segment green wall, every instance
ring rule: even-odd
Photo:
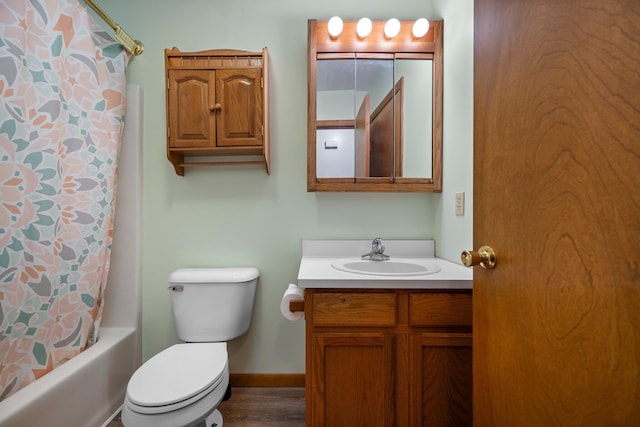
[[[170,271],[180,267],[256,266],[261,272],[252,324],[248,333],[229,343],[231,372],[253,373],[304,373],[304,322],[287,322],[279,313],[279,301],[288,283],[296,282],[302,239],[368,239],[379,235],[385,239],[435,238],[438,256],[457,261],[459,252],[471,246],[472,153],[472,0],[449,2],[442,0],[355,1],[245,0],[111,0],[102,4],[105,10],[135,38],[144,41],[144,54],[131,60],[127,71],[129,83],[142,86],[144,93],[143,193],[142,338],[144,360],[177,341],[166,282]],[[307,18],[327,19],[336,13],[346,19],[357,19],[367,13],[371,19],[428,17],[445,19],[444,134],[444,190],[442,194],[347,194],[306,192],[306,159],[307,79],[306,58]],[[258,166],[236,166],[187,169],[184,178],[176,175],[165,154],[165,108],[164,49],[176,46],[183,51],[229,48],[256,51],[267,45],[270,54],[271,176]],[[465,217],[454,217],[454,193],[465,190],[467,201]]]

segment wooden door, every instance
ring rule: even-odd
[[[216,123],[215,115],[212,110],[215,98],[215,71],[209,70],[170,70],[168,76],[169,80],[168,97],[169,125],[169,143],[171,148],[215,147]]]
[[[403,141],[404,78],[401,78],[387,94],[371,114],[370,153],[371,170],[369,176],[374,177],[402,177],[403,171],[402,165],[403,157],[402,147]]]
[[[218,129],[217,146],[222,147],[249,146],[258,146],[263,144],[263,97],[261,80],[262,74],[260,69],[225,69],[216,71],[216,96],[221,108],[218,112]]]
[[[370,161],[371,165],[370,172],[370,177],[393,177],[394,135],[394,117],[393,88],[375,109],[371,113],[370,152]]]
[[[370,101],[371,95],[366,93],[356,115],[355,126],[355,178],[370,177],[370,141],[371,136],[370,109]]]
[[[640,215],[640,1],[603,0],[475,0],[474,50],[474,246],[489,245],[495,249],[498,263],[494,271],[474,267],[473,323],[474,419],[475,426],[636,426],[640,417]]]

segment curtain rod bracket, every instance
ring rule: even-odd
[[[92,0],[84,0],[86,4],[92,8],[115,32],[115,37],[118,42],[133,55],[140,55],[144,49],[144,45],[138,40],[133,40],[124,29],[114,21]]]

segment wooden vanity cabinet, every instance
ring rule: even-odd
[[[182,52],[175,48],[165,49],[167,116],[167,157],[174,167],[178,175],[184,175],[184,167],[227,164],[264,164],[269,174],[268,107],[267,48],[260,52],[251,52],[235,50],[213,50],[198,52]]]
[[[471,304],[471,291],[305,289],[306,342],[306,414],[308,427],[374,426],[472,426]]]

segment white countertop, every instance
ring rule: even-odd
[[[297,283],[300,288],[322,288],[421,289],[472,289],[473,280],[472,269],[450,261],[434,257],[434,240],[383,240],[385,251],[391,258],[414,259],[426,259],[440,268],[439,272],[431,274],[410,276],[384,276],[340,271],[330,265],[335,259],[358,257],[371,249],[371,240],[304,240],[302,254],[298,276]]]

